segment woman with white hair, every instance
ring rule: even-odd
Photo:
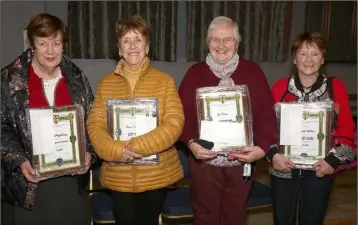
[[[187,145],[194,157],[190,157],[190,163],[192,183],[192,200],[194,215],[194,225],[244,225],[246,218],[246,209],[245,205],[251,188],[251,180],[246,180],[243,176],[243,162],[251,163],[264,157],[267,151],[277,143],[277,127],[273,100],[270,89],[264,74],[258,65],[239,56],[237,52],[241,39],[237,24],[227,17],[220,16],[215,18],[209,26],[207,36],[207,43],[209,51],[205,61],[193,65],[186,74],[179,89],[179,94],[183,103],[185,119],[184,129],[180,141]],[[219,156],[205,148],[208,140],[200,140],[198,131],[195,102],[196,102],[196,88],[215,86],[232,86],[235,85],[247,85],[250,93],[253,117],[253,129],[255,146],[247,148],[244,154],[232,154],[227,157]]]

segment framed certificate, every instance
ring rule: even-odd
[[[313,169],[312,165],[322,158],[324,158],[331,148],[334,112],[333,107],[333,102],[317,102],[315,103],[279,103],[275,105],[277,115],[280,129],[280,152],[289,158],[298,168],[307,169]]]
[[[225,153],[229,152],[242,150],[245,146],[253,146],[252,120],[250,100],[249,92],[246,85],[239,85],[231,87],[206,87],[197,89],[196,97],[197,101],[197,108],[198,124],[200,132],[200,138],[206,140],[214,142],[213,151],[221,152]]]
[[[134,137],[147,133],[155,129],[158,125],[158,102],[156,98],[137,98],[133,99],[107,99],[107,117],[108,129],[111,136],[114,140],[118,140],[125,141],[129,140]],[[159,155],[156,154],[151,156],[143,157],[140,159],[135,159],[131,162],[126,163],[122,162],[108,162],[108,164],[113,166],[118,165],[138,165],[159,164]]]
[[[66,175],[85,169],[85,160],[86,144],[84,122],[84,115],[82,106],[78,105],[71,105],[67,106],[42,108],[33,108],[28,110],[28,117],[30,121],[32,137],[33,151],[33,156],[32,163],[33,167],[36,172],[36,178],[40,180]]]

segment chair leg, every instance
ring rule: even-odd
[[[162,225],[162,217],[160,213],[159,218],[159,225]]]

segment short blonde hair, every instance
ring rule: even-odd
[[[231,19],[227,17],[223,16],[218,16],[213,19],[208,28],[206,40],[206,41],[208,45],[211,37],[210,35],[210,31],[216,27],[217,25],[221,24],[226,23],[232,26],[233,28],[233,35],[238,44],[239,43],[241,42],[241,36],[239,32],[239,28],[237,24]]]

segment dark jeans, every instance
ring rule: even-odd
[[[160,189],[153,190],[140,193],[132,193],[120,192],[112,191],[113,211],[114,217],[117,225],[159,225],[159,216],[162,211],[162,209],[166,196],[167,190],[165,187]]]
[[[299,225],[323,225],[325,214],[327,207],[330,194],[332,190],[333,180],[330,176],[326,176],[322,178],[316,178],[315,171],[301,170],[293,170],[292,175],[292,179],[285,179],[271,176],[272,195],[273,200],[274,220],[274,225],[294,225],[296,221],[296,216],[297,202],[299,210],[298,215]]]

